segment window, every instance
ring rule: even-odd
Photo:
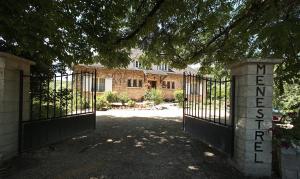
[[[162,65],[158,66],[158,70],[167,71],[169,70],[169,68],[167,64],[160,64]]]
[[[141,68],[142,65],[141,64],[139,61],[135,60],[135,67],[137,68]]]
[[[162,86],[162,88],[166,88],[166,81],[163,81]]]
[[[133,85],[131,86],[136,87],[137,87],[137,80],[135,78],[133,81]]]
[[[141,80],[139,80],[139,87],[142,87],[143,85],[143,81]]]
[[[170,89],[170,81],[168,81],[167,84],[167,88]]]
[[[162,88],[173,89],[175,89],[175,82],[173,81],[163,81],[162,84]]]
[[[172,82],[172,87],[171,85],[172,89],[175,89],[175,82]]]
[[[106,91],[105,90],[105,79],[101,78],[98,78],[98,87],[97,91],[102,92]]]
[[[130,87],[131,87],[131,79],[128,79],[127,86]]]
[[[105,79],[103,78],[96,78],[96,91],[99,92],[104,92],[105,90]],[[92,90],[94,90],[93,87],[95,85],[92,85]],[[94,77],[92,80],[94,84]]]
[[[128,79],[127,83],[127,87],[143,87],[143,80],[133,79]]]

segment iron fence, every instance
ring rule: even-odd
[[[92,73],[88,72],[83,72],[79,73],[75,73],[69,74],[65,73],[55,74],[50,76],[48,75],[25,76],[22,78],[30,77],[30,120],[48,120],[60,118],[64,117],[84,114],[95,113],[96,105],[96,94],[95,90],[96,82],[96,72]]]
[[[184,116],[195,117],[195,118],[222,125],[227,126],[233,126],[233,119],[231,113],[233,112],[231,109],[233,104],[234,96],[232,95],[234,92],[234,88],[231,86],[234,85],[234,78],[230,79],[215,79],[198,75],[188,74],[183,74],[184,94],[184,99],[183,110]]]

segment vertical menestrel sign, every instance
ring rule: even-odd
[[[254,151],[255,151],[254,160],[255,163],[263,163],[263,160],[259,157],[263,152],[263,148],[264,136],[265,134],[262,128],[261,123],[264,122],[264,116],[265,118],[264,109],[264,103],[266,91],[266,86],[265,88],[264,80],[266,72],[266,68],[265,64],[257,64],[256,77],[256,98],[255,102],[257,110],[256,113],[256,118],[255,120],[257,125],[256,126],[255,134]]]

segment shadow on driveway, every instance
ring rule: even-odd
[[[165,118],[161,119],[134,117],[128,118],[119,118],[111,116],[97,116],[97,129],[48,147],[32,152],[23,154],[12,162],[12,167],[9,172],[9,178],[86,178],[90,179],[115,178],[133,179],[138,178],[168,178],[172,179],[195,178],[242,178],[239,172],[228,165],[226,157],[210,148],[198,141],[193,139],[187,134],[182,131],[182,124],[175,118]]]

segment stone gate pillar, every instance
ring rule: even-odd
[[[269,130],[272,126],[272,110],[273,78],[273,68],[274,64],[280,63],[282,60],[274,59],[248,59],[232,66],[232,75],[236,78],[235,87],[235,112],[234,116],[235,122],[234,153],[234,160],[236,167],[246,175],[249,176],[271,176],[272,162],[272,132]]]
[[[34,64],[33,62],[7,53],[0,52],[0,163],[18,154],[18,149],[19,135],[18,131],[19,127],[19,119],[28,120],[30,107],[29,94],[30,82],[28,77],[23,79],[23,103],[24,104],[20,105],[20,75],[22,70],[24,75],[30,75],[30,65]],[[19,114],[23,114],[21,119]],[[23,109],[19,109],[21,105]]]

